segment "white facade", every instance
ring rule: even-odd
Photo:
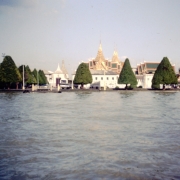
[[[118,75],[115,73],[110,71],[98,70],[90,70],[92,75],[92,83],[90,84],[84,85],[84,88],[88,89],[91,88],[98,88],[98,89],[103,87],[105,86],[107,88],[114,88],[118,86],[117,82],[118,80],[119,75]],[[72,81],[74,80],[75,76],[75,74],[73,74],[72,77]]]
[[[152,83],[152,81],[154,74],[145,74],[141,75],[136,75],[137,81],[138,82],[137,87],[142,86],[142,88],[149,89],[151,89]]]
[[[106,75],[102,74],[100,75],[92,75],[93,82],[92,82],[90,86],[91,88],[94,87],[92,88],[98,87],[102,87],[106,86],[108,88],[116,88],[114,87],[118,86],[117,81],[118,81],[118,77],[120,76],[116,75]]]
[[[59,66],[59,63],[57,69],[55,72],[49,71],[44,71],[45,75],[46,76],[48,81],[52,88],[53,87],[57,87],[57,85],[62,83],[63,84],[67,84],[68,82],[68,76],[67,71],[64,73]]]

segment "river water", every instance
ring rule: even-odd
[[[180,92],[155,92],[149,91],[141,92],[129,91],[125,92],[121,91],[105,92],[85,92],[42,93],[31,93],[27,94],[19,93],[0,93],[0,179],[22,180],[37,179],[49,180],[68,179],[120,179],[124,180],[155,179],[180,179],[180,113],[179,108]]]

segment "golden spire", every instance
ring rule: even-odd
[[[101,42],[100,40],[99,51],[102,51],[102,47]]]
[[[112,60],[112,62],[120,62],[118,55],[118,52],[115,50],[114,49]]]
[[[105,68],[102,66],[102,62],[105,62],[105,60],[102,49],[101,40],[100,43],[97,55],[94,61],[96,62],[96,70],[100,70]]]

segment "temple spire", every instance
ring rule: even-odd
[[[61,69],[64,74],[67,79],[68,77],[68,73],[64,63],[64,60],[62,60],[62,62]]]
[[[96,70],[100,70],[104,69],[104,65],[102,64],[105,64],[105,60],[102,49],[101,40],[100,43],[97,55],[94,61],[96,64],[95,66]]]
[[[118,52],[115,50],[114,49],[112,60],[112,62],[120,62],[118,55]]]
[[[100,40],[99,51],[102,51],[102,47],[101,42]]]
[[[58,66],[56,71],[55,72],[55,73],[59,73],[59,74],[63,72],[61,70],[58,62]]]

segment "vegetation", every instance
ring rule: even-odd
[[[0,63],[0,88],[9,88],[14,88],[18,89],[18,85],[20,89],[21,87],[22,89],[23,73],[23,65],[21,65],[18,69],[16,66],[13,60],[10,56],[5,56],[2,63]],[[38,71],[38,74],[36,69],[32,72],[29,67],[28,65],[26,66],[24,66],[24,80],[26,85],[29,85],[37,83],[37,73],[38,75],[38,80],[39,84],[46,84],[48,83],[45,75],[43,71],[41,70]]]
[[[40,79],[39,84],[47,84],[48,83],[47,80],[46,75],[45,77],[44,71],[40,70],[39,69],[38,75],[39,73]]]
[[[24,66],[24,78],[25,84],[30,85],[31,84],[35,84],[36,83],[36,79],[30,69],[28,65],[26,66]],[[23,80],[23,65],[22,65],[18,68],[22,78]]]
[[[134,88],[134,86],[135,88],[137,84],[137,80],[134,73],[133,72],[130,64],[129,59],[126,59],[124,63],[124,65],[120,73],[118,80],[118,84],[126,84],[125,89],[127,89],[127,85],[130,84],[130,89]]]
[[[81,87],[82,89],[84,84],[92,83],[92,76],[89,69],[87,64],[85,63],[81,63],[78,67],[77,72],[76,70],[76,74],[74,80],[74,84],[81,84]]]
[[[5,56],[2,63],[1,62],[0,71],[0,77],[1,87],[2,87],[6,88],[5,87],[9,89],[12,86],[10,85],[16,84],[16,90],[18,87],[19,82],[22,80],[20,73],[13,60],[11,57],[12,56]]]
[[[40,82],[39,81],[39,74],[38,74],[36,69],[35,68],[32,72],[32,73],[36,80],[36,83]]]
[[[35,78],[37,83],[41,85],[46,84],[48,83],[47,79],[43,71],[41,70],[38,71],[38,73],[36,69],[34,69],[32,73]]]
[[[163,89],[165,89],[165,85],[173,84],[177,84],[177,77],[173,69],[171,64],[170,63],[168,58],[166,57],[165,56],[159,65],[158,64],[157,70],[156,70],[152,80],[152,88],[156,89],[160,89],[160,84],[164,85],[163,86]]]

